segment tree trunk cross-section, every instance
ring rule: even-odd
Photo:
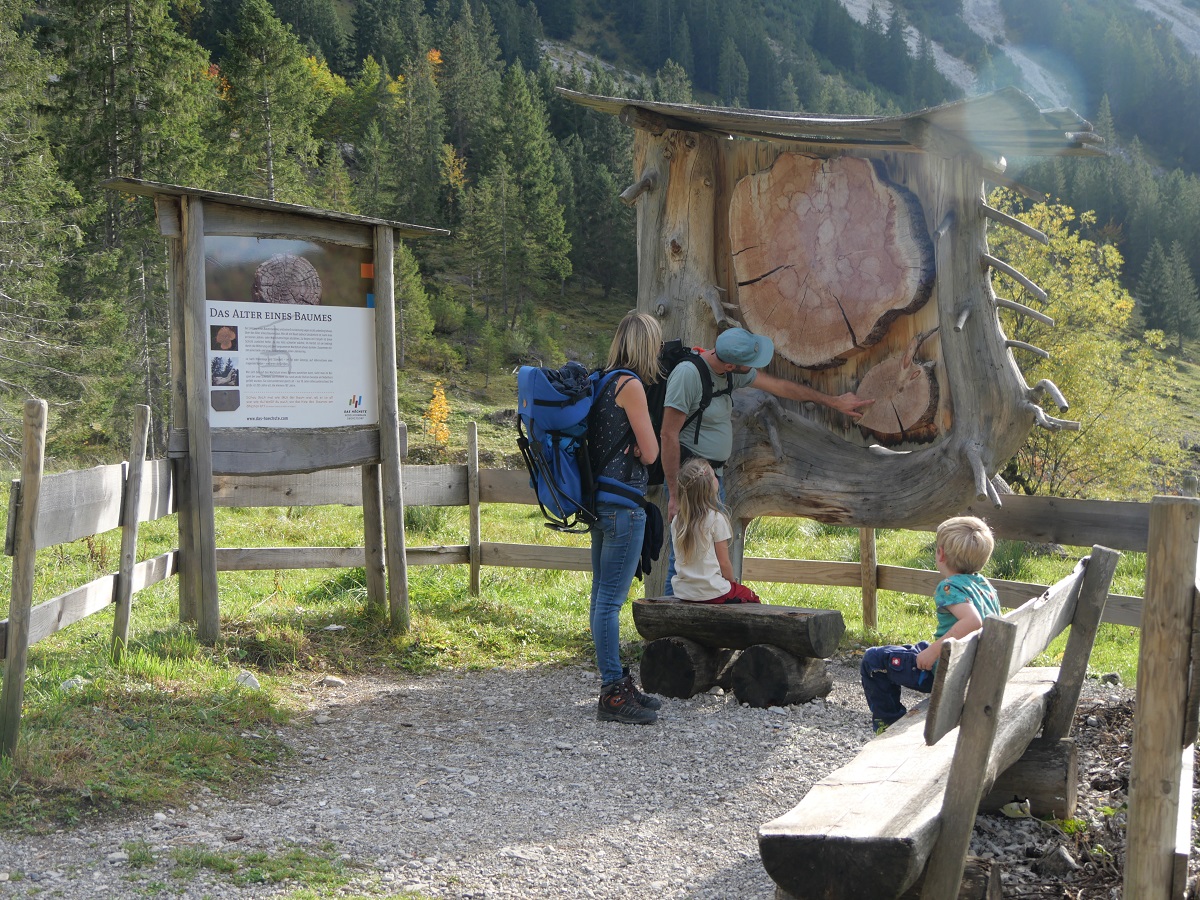
[[[886,445],[905,441],[929,441],[938,435],[936,416],[938,401],[938,386],[933,372],[934,362],[921,362],[916,359],[916,352],[922,342],[934,332],[928,331],[915,336],[902,355],[887,358],[866,373],[856,391],[860,397],[877,401],[865,409],[857,424],[865,434],[870,434]]]
[[[879,342],[896,316],[917,311],[930,297],[935,277],[933,248],[917,196],[890,182],[870,160],[850,158],[821,159],[785,153],[768,170],[743,177],[734,188],[728,216],[739,303],[747,328],[773,338],[778,353],[800,367],[821,368],[840,364],[847,355]]]

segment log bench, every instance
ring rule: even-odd
[[[633,602],[633,620],[641,636],[648,641],[643,651],[640,674],[644,689],[669,697],[688,698],[718,685],[733,691],[739,702],[761,708],[801,703],[830,693],[833,682],[824,660],[834,653],[846,628],[840,611],[757,604],[708,605],[681,601],[672,597],[638,599]]]
[[[931,695],[863,748],[854,759],[813,786],[797,807],[759,828],[760,853],[765,868],[779,887],[778,898],[898,898],[923,879],[919,889],[922,900],[948,900],[959,897],[971,832],[980,802],[1004,771],[1020,760],[1040,730],[1039,752],[1067,740],[1119,553],[1096,545],[1069,576],[1006,615],[986,617],[982,629],[962,640],[944,642]],[[1027,667],[1068,625],[1071,629],[1060,667]]]

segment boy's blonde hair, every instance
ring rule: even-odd
[[[662,331],[658,320],[648,313],[630,312],[619,323],[611,344],[605,370],[629,369],[635,372],[645,384],[656,383],[659,379],[658,358],[662,343]]]
[[[943,550],[947,566],[956,572],[964,574],[979,573],[989,560],[994,548],[994,538],[988,525],[982,520],[973,516],[959,516],[945,520],[937,528],[937,546]]]
[[[677,482],[678,486],[675,551],[682,561],[692,560],[701,547],[700,529],[711,510],[724,515],[712,467],[705,459],[693,457],[680,466]]]

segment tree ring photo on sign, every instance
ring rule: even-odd
[[[319,305],[321,301],[321,281],[316,269],[306,258],[292,254],[276,254],[258,266],[254,275],[253,296],[255,302]]]

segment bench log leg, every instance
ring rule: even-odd
[[[739,702],[758,708],[804,703],[817,697],[827,696],[832,691],[832,677],[824,660],[807,657],[797,657],[778,647],[767,644],[758,644],[745,649],[734,663],[732,673],[733,691]]]
[[[685,699],[708,690],[716,684],[720,651],[705,647],[685,637],[672,636],[651,641],[644,646],[640,670],[643,690],[667,697]]]
[[[979,813],[998,812],[1002,806],[1015,800],[1030,800],[1031,815],[1039,818],[1052,817],[1061,819],[1073,816],[1076,809],[1078,796],[1078,753],[1075,741],[1069,738],[1058,741],[1039,738],[1034,740],[1021,758],[998,777],[992,789],[980,802]]]

